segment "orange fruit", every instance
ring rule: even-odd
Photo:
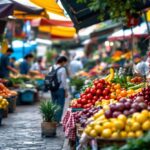
[[[94,130],[98,133],[96,134],[100,134],[102,132],[103,128],[103,127],[97,124],[97,125],[94,126]]]
[[[126,138],[127,136],[127,132],[125,131],[121,131],[120,134],[121,138]]]
[[[126,90],[122,90],[120,94],[122,97],[126,97],[127,95],[127,91]]]
[[[146,121],[147,117],[146,115],[141,113],[142,114],[137,115],[135,120],[140,123],[142,123]]]
[[[119,138],[120,134],[119,136],[119,132],[113,132],[111,136],[111,138],[115,138],[113,139]]]
[[[136,131],[140,129],[141,127],[140,123],[136,122],[134,122],[131,127],[132,131]]]
[[[118,116],[118,119],[124,122],[126,122],[127,118],[125,115],[122,114]]]
[[[139,130],[135,132],[135,134],[137,138],[143,136],[143,131]]]
[[[116,89],[120,89],[121,87],[119,83],[115,85],[114,88]]]
[[[111,93],[110,97],[112,98],[110,99],[115,99],[116,97],[115,93]]]
[[[127,137],[130,138],[134,138],[136,136],[134,132],[128,132]]]
[[[116,93],[117,96],[120,95],[121,91],[122,90],[118,89],[117,88]]]

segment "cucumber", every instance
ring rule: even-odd
[[[134,90],[144,87],[144,83],[142,83],[128,88],[129,89],[133,89]]]

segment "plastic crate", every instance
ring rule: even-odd
[[[34,102],[34,98],[35,92],[30,90],[26,90],[26,91],[20,93],[20,101],[24,103],[33,103]]]
[[[1,127],[3,116],[3,109],[0,109],[0,125]]]
[[[38,90],[43,90],[44,88],[44,80],[42,79],[37,79],[36,82]]]

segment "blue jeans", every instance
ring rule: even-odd
[[[54,103],[60,106],[60,110],[56,113],[56,121],[59,122],[61,121],[61,119],[63,112],[65,101],[65,90],[61,88],[61,89],[56,90],[58,91],[52,92],[51,91],[52,99],[53,103]]]

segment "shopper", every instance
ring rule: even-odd
[[[34,56],[31,54],[27,54],[24,58],[23,62],[21,62],[20,67],[20,73],[25,75],[29,74],[32,61],[33,61]]]
[[[18,71],[10,65],[10,61],[9,56],[13,53],[13,49],[12,48],[8,48],[6,52],[6,54],[2,54],[2,56],[0,58],[0,78],[9,78],[9,72],[12,71],[14,73],[18,73]]]
[[[52,101],[61,107],[60,108],[60,109],[56,116],[58,124],[59,123],[60,123],[62,116],[65,102],[65,98],[68,97],[67,86],[67,72],[65,67],[67,63],[68,60],[67,57],[63,56],[59,56],[56,61],[56,65],[55,65],[51,67],[50,66],[50,71],[51,73],[52,69],[56,69],[55,70],[57,69],[57,76],[59,83],[60,81],[60,85],[58,89],[59,90],[53,91],[51,91]]]
[[[72,76],[76,74],[78,72],[83,69],[83,65],[80,58],[78,57],[74,57],[74,58],[70,63],[70,71]]]

